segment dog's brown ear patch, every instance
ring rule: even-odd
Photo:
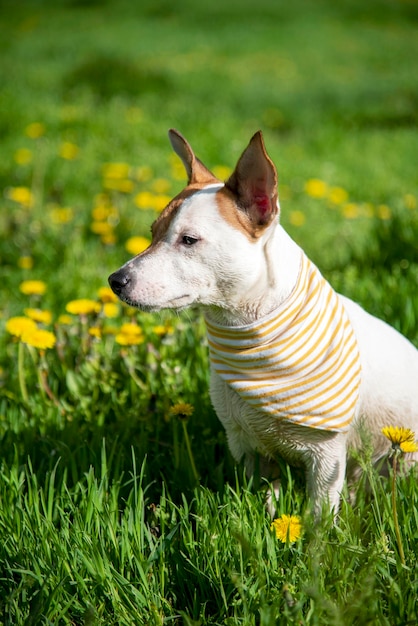
[[[277,197],[277,173],[273,163],[267,154],[264,144],[261,131],[258,131],[252,138],[248,146],[241,156],[233,173],[224,186],[234,195],[238,206],[245,211],[254,227],[260,227],[268,225],[277,214],[278,210]]]
[[[188,178],[188,185],[218,183],[220,182],[212,173],[195,155],[190,145],[184,137],[175,129],[170,129],[168,135],[173,149],[183,162]]]

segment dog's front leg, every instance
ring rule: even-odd
[[[344,482],[346,470],[347,440],[347,435],[343,433],[335,433],[331,438],[327,437],[323,442],[316,442],[315,447],[312,447],[305,458],[308,494],[312,502],[313,508],[313,513],[316,518],[320,517],[324,505],[328,505],[335,515],[338,513],[340,498]]]

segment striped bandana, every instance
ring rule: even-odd
[[[346,432],[353,418],[359,393],[360,377],[360,359],[356,339],[341,299],[326,281],[312,262],[303,253],[301,267],[297,283],[291,294],[279,308],[267,316],[248,325],[235,327],[228,327],[206,320],[211,364],[220,377],[247,402],[257,409],[293,423],[319,429],[340,432]]]

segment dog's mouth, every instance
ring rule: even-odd
[[[168,306],[170,308],[182,308],[190,305],[191,303],[191,299],[189,294],[185,294],[185,295],[180,296],[169,301]]]
[[[144,312],[149,312],[149,313],[162,311],[160,310],[165,309],[173,309],[180,310],[189,306],[193,303],[191,299],[189,294],[185,294],[162,303],[148,303],[141,301],[135,301],[124,297],[122,298],[125,303]]]

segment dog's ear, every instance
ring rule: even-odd
[[[248,146],[241,156],[233,173],[224,186],[231,191],[236,198],[238,206],[242,207],[257,226],[264,226],[271,222],[278,212],[277,191],[277,175],[275,167],[268,155],[265,148],[261,131],[258,131],[252,138]]]
[[[170,129],[168,134],[172,146],[176,154],[179,156],[183,163],[188,177],[188,184],[208,184],[220,182],[200,160],[195,155],[190,145],[184,137],[175,129]]]

